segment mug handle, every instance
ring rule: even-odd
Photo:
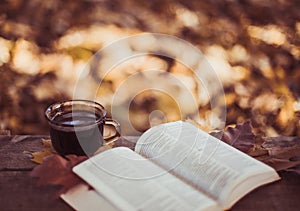
[[[115,132],[114,134],[103,137],[104,141],[104,144],[102,145],[109,145],[115,141],[115,140],[121,136],[121,131],[120,124],[115,120],[109,117],[108,116],[105,120],[104,131],[105,131],[105,126],[107,126],[107,125],[111,127],[112,126],[114,128]],[[105,132],[103,133],[105,134]]]

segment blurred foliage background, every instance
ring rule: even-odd
[[[129,0],[28,0],[2,0],[0,6],[0,130],[9,130],[14,134],[48,134],[48,126],[44,116],[44,110],[51,103],[72,98],[72,93],[77,77],[91,56],[106,44],[122,37],[143,32],[154,32],[170,34],[188,41],[200,49],[208,58],[214,68],[218,70],[225,90],[227,106],[226,124],[233,124],[250,119],[256,131],[267,136],[294,135],[300,136],[300,40],[300,2],[296,0],[210,0],[204,1],[164,0],[139,1]]]

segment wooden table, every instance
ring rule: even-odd
[[[23,152],[26,151],[40,151],[43,149],[41,139],[44,138],[49,138],[46,136],[0,136],[0,204],[1,210],[53,210],[57,211],[62,210],[72,210],[69,206],[60,199],[51,199],[58,187],[50,186],[45,186],[41,187],[36,185],[36,179],[29,176],[30,171],[37,165],[31,161],[29,155]],[[292,172],[279,172],[282,180],[259,188],[253,191],[237,203],[232,209],[233,211],[244,210],[242,211],[253,210],[261,211],[264,210],[275,210],[296,211],[300,210],[300,175]]]

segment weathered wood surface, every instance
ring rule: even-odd
[[[33,210],[53,210],[57,211],[64,210],[72,210],[69,206],[60,199],[53,199],[53,196],[58,187],[52,186],[46,186],[42,187],[36,185],[36,179],[29,176],[30,172],[36,164],[30,160],[30,156],[23,151],[38,151],[42,149],[41,139],[46,137],[40,136],[0,136],[0,204],[1,206],[0,210],[6,211]]]
[[[28,171],[32,169],[35,165],[30,159],[29,155],[24,153],[24,151],[31,151],[33,152],[42,150],[42,144],[41,139],[44,137],[40,136],[29,136],[31,137],[25,136],[0,136],[0,169],[1,171],[5,170],[12,171],[14,170],[19,171],[26,170]]]
[[[282,178],[280,181],[260,187],[247,195],[235,205],[232,209],[234,211],[242,210],[247,211],[245,210],[270,211],[295,211],[300,210],[300,176],[293,172],[278,172]]]
[[[63,211],[72,210],[69,206],[60,199],[53,199],[53,196],[58,187],[52,186],[40,186],[36,186],[36,179],[29,177],[29,171],[0,171],[0,195],[1,193],[0,202],[2,211],[13,211],[22,210],[26,211],[35,210],[48,210]]]
[[[24,151],[38,151],[42,150],[42,146],[41,139],[46,137],[38,136],[0,136],[0,200],[1,210],[47,210],[65,210],[67,211],[72,209],[60,199],[53,199],[52,197],[57,189],[57,187],[50,186],[42,187],[36,185],[36,179],[29,176],[30,172],[36,164],[31,161],[29,155],[24,153]],[[233,211],[262,210],[276,210],[280,211],[283,210],[296,211],[300,210],[300,175],[290,172],[280,172],[282,180],[259,188],[253,191],[237,203],[232,209]]]

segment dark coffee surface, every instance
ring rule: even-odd
[[[51,125],[50,134],[53,146],[55,150],[59,153],[64,155],[68,154],[85,155],[93,155],[103,143],[103,121],[97,122],[101,118],[94,113],[89,111],[79,110],[71,112],[57,115],[56,115],[52,121],[54,124]],[[58,128],[57,125],[61,125]]]
[[[97,121],[101,120],[102,117],[95,113],[90,111],[82,110],[74,110],[76,111],[71,111],[67,113],[62,113],[55,116],[52,120],[53,123],[55,124],[69,126],[76,126],[91,125],[96,123]]]

